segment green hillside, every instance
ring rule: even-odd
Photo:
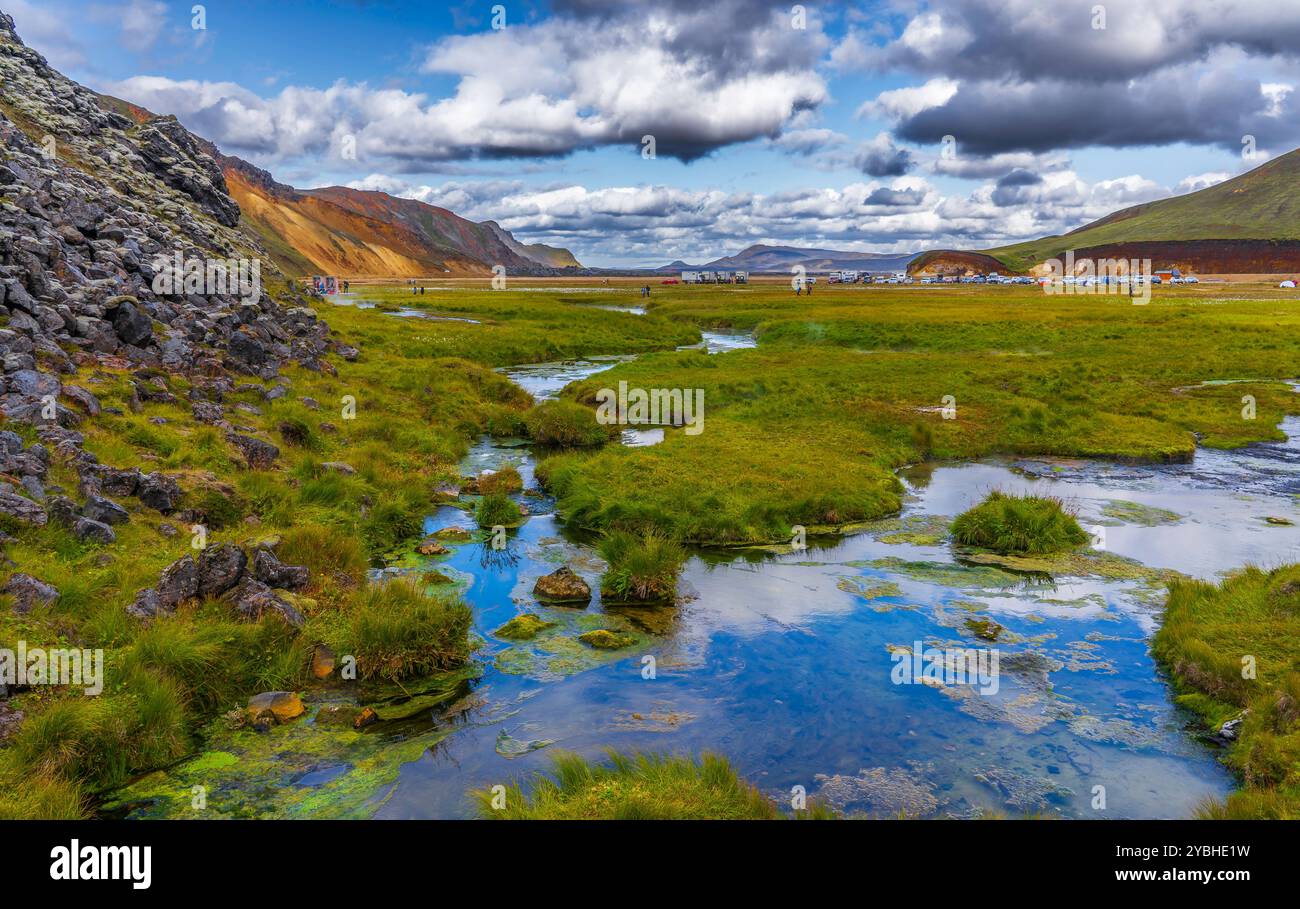
[[[985,251],[1018,272],[1069,250],[1108,244],[1142,241],[1178,241],[1223,239],[1300,240],[1300,150],[1294,150],[1236,178],[1196,192],[1124,209],[1069,233],[997,248]]]

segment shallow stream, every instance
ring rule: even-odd
[[[315,729],[314,707],[356,697],[343,686],[307,694],[309,717],[266,733],[216,731],[205,754],[126,789],[115,811],[136,816],[189,816],[191,787],[204,785],[208,815],[454,817],[472,813],[465,793],[546,769],[551,751],[562,748],[600,759],[604,749],[723,753],[750,780],[785,804],[796,785],[852,814],[970,817],[985,812],[1093,818],[1185,818],[1206,797],[1223,797],[1234,785],[1212,748],[1192,734],[1149,650],[1170,571],[1208,579],[1249,562],[1267,565],[1298,558],[1300,527],[1268,523],[1269,515],[1299,521],[1300,445],[1291,441],[1232,452],[1198,451],[1193,464],[1132,466],[1085,461],[1014,461],[921,465],[901,472],[908,490],[902,515],[827,542],[694,553],[682,574],[680,604],[671,608],[605,608],[599,598],[600,559],[582,535],[567,532],[536,485],[527,444],[483,438],[461,465],[465,476],[512,464],[524,477],[529,518],[501,553],[480,542],[463,543],[430,565],[462,583],[480,637],[479,676],[442,683],[446,691],[414,692],[408,716],[358,733]],[[947,521],[995,489],[1033,492],[1066,500],[1095,535],[1093,552],[1051,572],[1018,570],[960,560],[945,537]],[[919,643],[922,648],[997,649],[1001,666],[996,694],[959,684],[895,684],[890,670]],[[628,358],[606,357],[501,370],[538,399]],[[585,609],[540,606],[530,594],[537,577],[568,564],[593,586],[593,602]],[[527,643],[498,639],[493,632],[521,612],[535,612],[555,625]],[[575,637],[596,627],[625,632],[636,644],[621,651],[591,650]],[[473,524],[466,511],[448,505],[427,516],[425,531]],[[703,347],[719,355],[754,343],[750,337],[707,333]],[[1282,426],[1293,440],[1300,436],[1300,420]]]

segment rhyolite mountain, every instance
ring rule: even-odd
[[[220,164],[231,194],[238,204],[247,227],[257,233],[279,266],[290,274],[326,273],[349,277],[491,276],[494,266],[503,266],[508,274],[542,276],[563,274],[565,269],[581,267],[570,251],[538,244],[523,244],[493,221],[474,222],[439,207],[377,191],[367,191],[338,186],[300,190],[275,181],[269,173],[237,157],[228,156],[209,146],[210,153]]]
[[[813,273],[843,270],[874,271],[902,271],[916,257],[917,253],[898,254],[849,251],[779,245],[755,244],[734,255],[722,257],[698,266],[689,265],[678,260],[657,270],[665,273],[686,269],[748,271],[752,273],[789,273],[791,269],[800,266]]]
[[[928,252],[911,264],[914,272],[933,271],[946,265],[1017,272],[1041,271],[1046,260],[1063,257],[1072,249],[1076,258],[1151,259],[1153,268],[1176,267],[1186,272],[1208,274],[1291,274],[1300,269],[1300,149],[1273,159],[1251,171],[1202,190],[1123,209],[1065,234],[974,252],[939,250]]]

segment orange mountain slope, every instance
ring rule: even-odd
[[[326,273],[349,277],[429,277],[437,275],[490,276],[495,265],[503,265],[508,274],[546,275],[581,266],[568,250],[520,243],[494,222],[474,223],[442,208],[380,192],[336,187],[301,191],[274,181],[269,174],[237,158],[219,155],[231,196],[239,203],[245,223],[260,235],[274,259],[289,274]]]

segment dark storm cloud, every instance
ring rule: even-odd
[[[1181,66],[1137,82],[1071,82],[1052,80],[1033,83],[979,82],[963,83],[953,97],[940,106],[928,108],[897,124],[899,138],[923,144],[938,144],[948,135],[954,136],[960,153],[984,156],[1010,151],[1037,152],[1091,146],[1127,147],[1185,142],[1241,149],[1242,136],[1254,135],[1262,148],[1274,142],[1290,143],[1298,136],[1296,94],[1287,95],[1276,110],[1257,78],[1226,69],[1199,74]]]
[[[933,0],[909,19],[896,38],[874,45],[853,34],[836,50],[839,60],[885,71],[907,70],[928,78],[927,86],[952,86],[933,104],[897,105],[899,91],[882,93],[895,104],[865,106],[895,121],[895,134],[902,140],[930,144],[954,135],[964,153],[974,159],[1011,151],[1041,152],[1090,146],[1123,147],[1185,143],[1240,149],[1243,136],[1253,135],[1261,146],[1291,146],[1300,141],[1295,86],[1300,50],[1300,3],[1263,0],[1128,0],[1120,4],[1085,0]]]
[[[878,51],[870,62],[877,66],[969,78],[1105,80],[1130,79],[1184,62],[1203,60],[1220,48],[1237,48],[1251,55],[1300,57],[1300,4],[1267,0],[1132,0],[1108,3],[1084,0],[937,0],[909,21],[899,38]]]

